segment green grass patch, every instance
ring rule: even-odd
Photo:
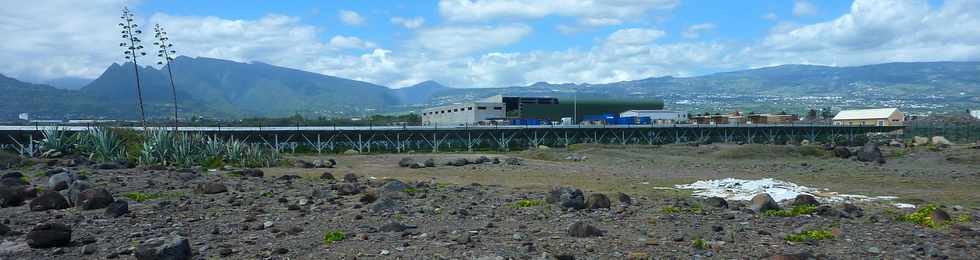
[[[763,159],[774,158],[797,157],[829,157],[830,153],[817,146],[808,145],[808,146],[774,145],[754,144],[748,144],[737,146],[724,148],[715,153],[715,156],[724,159]]]
[[[175,199],[183,196],[185,194],[182,192],[159,192],[155,193],[133,192],[127,192],[122,194],[123,197],[130,199],[137,202],[142,203],[146,201],[160,199]]]
[[[525,200],[520,200],[516,202],[512,205],[512,208],[520,208],[535,207],[540,206],[545,204],[545,200],[535,199],[523,199]]]
[[[683,213],[690,214],[698,214],[703,213],[703,206],[699,204],[694,204],[688,207],[679,207],[669,206],[661,208],[661,212],[665,214],[679,214]]]
[[[262,193],[259,195],[262,197],[264,197],[270,198],[274,195],[272,191],[267,191]]]
[[[792,208],[788,209],[776,210],[770,210],[765,212],[764,215],[771,217],[793,217],[803,215],[808,215],[816,212],[817,206],[811,205],[802,205],[800,206],[796,206]]]
[[[834,237],[831,231],[827,230],[807,230],[798,234],[794,234],[788,235],[783,238],[787,241],[795,242],[812,241],[817,241],[821,240],[830,239]]]
[[[696,249],[703,250],[708,248],[708,245],[706,241],[702,239],[699,238],[692,241],[692,247]]]
[[[931,217],[932,213],[938,209],[938,205],[930,204],[915,210],[917,211],[904,215],[898,215],[895,219],[898,221],[908,222],[927,227],[934,228],[939,228],[945,226],[951,225],[956,223],[971,222],[972,218],[968,215],[962,215],[952,218],[951,220],[941,224],[935,222]]]
[[[406,193],[411,194],[418,193],[419,191],[418,189],[411,187],[410,187],[403,190]]]
[[[333,231],[328,231],[324,233],[323,241],[324,245],[330,245],[336,242],[342,241],[342,240],[346,239],[346,235],[344,231],[340,230],[331,230]]]

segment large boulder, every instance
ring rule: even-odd
[[[310,162],[303,160],[296,160],[292,162],[293,167],[300,168],[314,168],[314,164]]]
[[[360,193],[360,189],[357,185],[350,183],[341,183],[336,186],[336,188],[337,194],[342,196],[353,195]]]
[[[565,187],[556,187],[549,193],[546,199],[546,203],[557,204],[562,208],[583,209],[586,207],[585,202],[584,195],[582,191],[578,189],[569,188]]]
[[[66,189],[74,182],[76,178],[74,174],[67,172],[62,172],[53,175],[49,177],[47,186],[49,190],[58,191]]]
[[[938,147],[944,147],[942,148],[948,147],[953,145],[954,144],[945,138],[946,137],[940,136],[935,136],[931,138],[932,144],[933,144],[937,146]]]
[[[135,258],[138,260],[185,260],[192,259],[192,252],[188,238],[178,237],[173,237],[171,238],[159,238],[148,240],[140,244],[134,253]]]
[[[925,146],[929,144],[929,139],[928,137],[914,136],[913,139],[913,145],[916,146]]]
[[[415,161],[412,158],[406,157],[404,158],[402,158],[398,163],[399,167],[404,167],[402,168],[411,167],[414,163],[415,165]]]
[[[67,191],[62,191],[68,200],[71,205],[79,205],[79,196],[82,191],[90,189],[93,186],[89,182],[83,181],[74,181],[70,186]]]
[[[760,213],[765,212],[771,210],[779,210],[780,208],[778,204],[769,194],[765,193],[756,194],[752,199],[750,203],[750,209],[756,213]]]
[[[240,172],[241,176],[248,177],[253,177],[260,178],[264,177],[264,173],[261,169],[247,168],[249,169],[245,169]]]
[[[468,159],[464,158],[457,158],[450,162],[451,166],[455,166],[460,167],[458,166],[463,166],[467,165],[471,163]]]
[[[314,168],[332,168],[336,165],[336,161],[333,159],[325,159],[327,160],[321,159],[317,159],[313,161],[313,164]]]
[[[29,203],[29,207],[31,211],[36,211],[57,210],[69,208],[69,204],[66,198],[59,193],[54,191],[47,191],[42,194],[38,197],[34,199]]]
[[[882,154],[879,147],[876,143],[872,142],[868,142],[857,152],[856,156],[859,161],[866,162],[875,162],[881,164],[885,163],[885,158]]]
[[[100,188],[98,189],[88,189],[81,192],[78,197],[78,202],[75,207],[80,207],[84,210],[100,209],[106,207],[114,201],[112,195],[105,189]]]
[[[942,225],[952,220],[952,219],[949,214],[945,211],[941,209],[938,208],[931,212],[929,216],[933,223],[937,225]]]
[[[11,187],[7,186],[0,186],[0,208],[13,207],[23,205],[25,198],[22,186],[15,186]]]
[[[594,193],[589,195],[585,203],[587,208],[592,209],[609,208],[611,205],[609,198],[605,195],[600,193]]]
[[[835,157],[840,158],[846,159],[851,157],[853,155],[852,154],[851,150],[844,146],[838,146],[833,148],[833,153]]]
[[[622,204],[627,205],[632,204],[632,198],[628,195],[622,192],[618,192],[616,195],[618,201]]]
[[[32,248],[47,248],[68,246],[71,241],[71,235],[72,231],[70,227],[66,225],[58,223],[46,223],[35,226],[27,235],[27,244]]]
[[[121,200],[116,200],[107,206],[105,211],[105,215],[111,217],[116,218],[124,215],[130,213],[129,209],[128,202]]]
[[[703,203],[708,206],[714,207],[717,208],[728,208],[728,202],[724,198],[718,197],[710,197],[705,199]]]
[[[19,172],[9,172],[0,177],[0,186],[20,186],[29,185],[30,183],[25,180],[25,176]]]
[[[794,200],[791,205],[795,207],[796,206],[817,206],[821,204],[816,200],[814,196],[806,194],[800,194],[795,197]]]

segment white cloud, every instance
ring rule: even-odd
[[[405,18],[396,16],[391,18],[391,23],[399,25],[408,29],[416,29],[422,27],[426,21],[423,17]]]
[[[701,33],[708,31],[714,30],[717,26],[711,23],[703,23],[701,24],[697,24],[689,26],[682,34],[683,37],[689,39],[695,39],[700,37]]]
[[[807,63],[841,65],[853,65],[897,61],[967,60],[980,58],[980,15],[980,1],[964,0],[947,0],[938,10],[933,10],[925,0],[855,0],[851,7],[850,12],[831,21],[775,31],[766,37],[762,45],[753,50],[755,56],[775,63]]]
[[[65,1],[46,1],[42,4],[31,1],[0,1],[0,45],[0,73],[21,79],[35,81],[63,77],[72,77],[93,78],[98,76],[110,62],[123,60],[123,50],[118,46],[120,38],[118,24],[122,6],[118,0]],[[144,33],[142,37],[153,37]]]
[[[668,10],[678,5],[679,0],[626,0],[604,1],[576,0],[549,0],[531,1],[509,0],[441,0],[439,4],[439,10],[442,16],[452,21],[483,21],[495,19],[508,18],[515,19],[538,18],[554,15],[580,18],[580,24],[600,24],[604,25],[621,23],[622,19],[639,17],[653,10]]]
[[[816,15],[818,12],[818,8],[811,3],[805,0],[797,0],[794,2],[793,13],[796,16],[807,16]]]
[[[766,20],[775,21],[779,19],[779,16],[772,12],[769,12],[762,16],[762,18]]]
[[[357,37],[349,36],[338,35],[330,38],[329,44],[334,47],[342,49],[368,49],[378,47],[375,43],[368,41],[363,40]]]
[[[341,10],[337,12],[340,19],[343,23],[348,25],[357,26],[361,25],[365,23],[366,19],[356,12],[348,10]]]
[[[630,28],[628,29],[621,29],[614,32],[608,36],[606,43],[617,45],[641,45],[650,43],[667,34],[663,31],[651,29],[637,28]]]
[[[503,25],[494,27],[490,26],[463,26],[432,28],[419,31],[417,36],[413,43],[414,46],[444,56],[457,56],[469,54],[476,51],[484,50],[508,45],[517,42],[522,38],[532,32],[532,28],[526,25],[520,24],[513,24],[509,25]]]

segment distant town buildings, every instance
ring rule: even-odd
[[[881,108],[879,109],[844,110],[838,113],[832,120],[834,125],[864,125],[887,126],[902,126],[905,120],[905,115],[896,108]]]
[[[683,111],[655,110],[629,110],[624,112],[620,113],[620,117],[625,118],[649,118],[650,124],[663,124],[688,123],[688,113]]]

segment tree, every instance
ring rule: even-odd
[[[158,64],[166,66],[170,79],[170,83],[172,88],[173,104],[173,108],[174,132],[178,131],[179,123],[177,99],[173,73],[171,64],[175,57],[176,53],[173,49],[173,45],[168,36],[166,31],[157,23],[154,28],[155,36],[157,41],[152,44],[156,45],[159,48],[157,56],[161,59]]]
[[[126,59],[131,60],[133,64],[136,82],[137,93],[141,125],[146,133],[146,128],[145,115],[142,95],[142,91],[138,68],[137,58],[147,54],[143,51],[142,41],[138,38],[142,32],[134,21],[134,14],[124,7],[122,11],[121,19],[124,21],[118,25],[122,28],[121,34],[124,41],[119,44],[125,49],[124,54]]]

